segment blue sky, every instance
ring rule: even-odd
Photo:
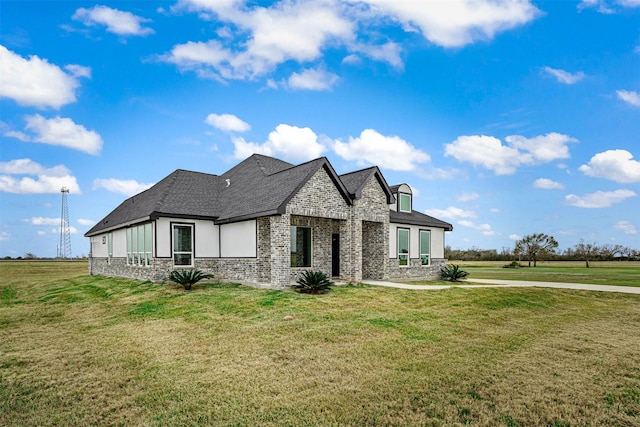
[[[1,1],[0,6],[0,256],[55,256],[60,236],[61,188],[67,186],[73,257],[89,253],[84,233],[126,198],[140,192],[178,168],[220,174],[255,151],[296,163],[326,155],[339,174],[378,164],[390,185],[406,182],[414,188],[414,208],[452,223],[455,230],[446,237],[452,248],[513,248],[514,240],[537,231],[553,235],[564,249],[582,240],[640,247],[640,0],[530,1],[482,0],[412,1],[380,0],[287,0],[274,2],[223,0],[181,0],[172,2]]]

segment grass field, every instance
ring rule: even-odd
[[[480,261],[476,262],[460,261],[450,261],[451,264],[458,264],[469,273],[468,281],[472,282],[474,278],[488,279],[521,280],[593,284],[625,286],[640,286],[640,262],[636,261],[630,262],[626,261],[614,262],[591,262],[587,269],[584,262],[563,261],[539,262],[536,267],[512,268],[502,268],[507,262]],[[520,264],[527,266],[526,261]]]
[[[178,286],[86,275],[86,262],[0,262],[0,425],[386,425],[480,425],[529,426],[640,425],[640,299],[637,295],[533,288],[454,289],[421,292],[363,286],[343,286],[323,296],[299,295],[289,291],[260,290],[237,285],[204,283],[188,293]]]

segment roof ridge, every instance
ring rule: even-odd
[[[270,177],[281,173],[289,171],[296,168],[308,165],[314,162],[320,161],[324,161],[328,162],[328,159],[323,156],[297,165],[293,165],[290,167],[267,175],[265,175]]]

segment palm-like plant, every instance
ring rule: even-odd
[[[293,289],[300,293],[321,294],[329,291],[334,284],[328,277],[326,274],[320,271],[313,271],[305,270],[296,281],[296,284],[292,285]]]
[[[200,270],[196,269],[184,269],[180,270],[172,270],[167,278],[167,280],[174,282],[183,286],[185,290],[191,290],[193,285],[201,280],[206,279],[213,277],[213,274],[205,273]]]
[[[449,280],[447,281],[457,282],[464,278],[468,276],[468,272],[461,269],[459,265],[451,264],[441,268],[440,272],[443,280]]]

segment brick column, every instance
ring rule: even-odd
[[[290,285],[291,278],[290,274],[290,228],[291,224],[290,213],[270,217],[270,239],[271,253],[270,257],[271,263],[271,286],[275,289],[282,289]]]
[[[362,244],[363,246],[362,237],[362,220],[354,216],[351,221],[351,245],[352,255],[351,278],[352,283],[358,283],[362,282]]]

